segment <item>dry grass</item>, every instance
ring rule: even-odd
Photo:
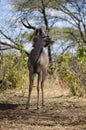
[[[43,108],[39,107],[41,108],[38,110],[36,108],[36,95],[37,97],[36,87],[33,87],[33,89],[31,99],[31,106],[29,110],[25,110],[25,106],[27,99],[28,91],[28,87],[27,85],[23,88],[15,90],[8,90],[1,93],[0,94],[0,130],[44,130],[42,129],[49,130],[85,130],[86,128],[86,97],[84,97],[70,96],[70,89],[64,87],[64,85],[61,85],[59,82],[57,77],[54,78],[56,79],[47,79],[46,81],[44,90],[45,94],[45,107]],[[36,86],[36,80],[34,83],[34,86]],[[40,101],[40,107],[41,105],[41,99]],[[41,93],[40,96],[41,98]]]

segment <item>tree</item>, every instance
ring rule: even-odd
[[[0,52],[0,79],[2,75],[2,59],[3,55],[2,57],[2,52]]]
[[[63,15],[58,17],[60,19],[66,21],[71,24],[73,29],[74,28],[78,30],[79,34],[78,36],[73,33],[70,34],[74,37],[76,37],[74,38],[78,41],[80,39],[82,39],[85,44],[86,42],[86,4],[85,0],[69,0],[67,4],[60,4],[59,9],[57,6],[56,10],[60,10],[64,15],[63,17]]]

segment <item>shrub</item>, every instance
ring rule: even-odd
[[[86,76],[86,63],[85,61],[86,57],[84,57],[84,60],[78,56],[76,55],[74,56],[69,53],[66,53],[66,54],[59,56],[59,57],[56,64],[55,71],[57,73],[58,73],[61,80],[61,81],[65,81],[68,85],[68,87],[69,85],[74,96],[75,95],[79,95],[80,93],[80,89],[83,87],[85,90]]]
[[[26,82],[24,81],[28,78],[25,78],[27,74],[27,59],[25,54],[20,55],[20,54],[12,52],[8,52],[8,53],[4,55],[3,62],[3,78],[4,76],[3,81],[3,83],[1,87],[2,88],[4,89],[9,88],[15,88],[20,86],[22,84],[20,83]]]

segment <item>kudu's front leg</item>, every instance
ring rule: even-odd
[[[41,86],[42,98],[42,107],[44,107],[44,81],[41,82]]]
[[[33,85],[33,81],[34,75],[30,73],[29,74],[29,80],[30,84],[29,85],[29,89],[28,100],[26,105],[26,109],[28,109],[30,105],[30,100],[32,89]]]

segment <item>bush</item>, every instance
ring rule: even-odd
[[[13,52],[8,52],[8,53],[4,55],[3,62],[3,75],[4,79],[3,77],[3,82],[0,87],[4,89],[9,88],[15,88],[20,86],[27,78],[27,76],[26,76],[28,71],[27,68],[27,58],[25,54],[20,55]]]
[[[66,53],[66,54],[59,56],[59,57],[56,64],[55,71],[57,73],[58,73],[60,78],[62,82],[66,82],[69,87],[70,85],[71,90],[74,96],[75,95],[80,95],[81,93],[81,88],[84,88],[85,91],[86,81],[86,64],[85,59],[86,61],[86,55],[85,57],[81,58],[79,58],[81,57],[76,55],[74,56],[69,53]],[[84,60],[82,59],[84,58]]]

